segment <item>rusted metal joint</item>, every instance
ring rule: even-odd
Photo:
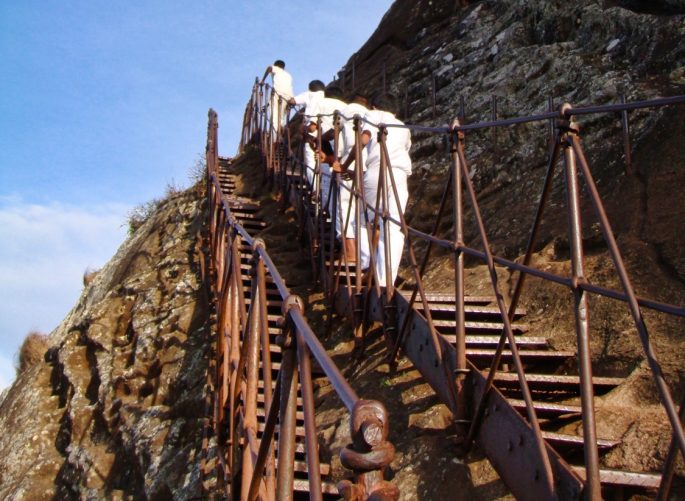
[[[295,326],[289,314],[291,309],[296,308],[299,312],[304,312],[304,302],[300,296],[291,293],[282,303],[282,316],[278,320],[278,326],[281,330],[281,334],[276,337],[276,342],[281,348],[286,349],[291,348],[295,346],[293,333]]]
[[[341,450],[340,457],[342,465],[355,473],[356,483],[346,480],[339,482],[338,489],[341,496],[348,501],[368,499],[394,501],[399,498],[399,488],[383,479],[383,470],[394,460],[395,448],[387,439],[389,429],[386,409],[379,401],[361,399],[353,407],[350,423],[350,432],[352,439],[352,443]]]
[[[573,119],[572,112],[573,108],[570,103],[566,102],[560,106],[559,116],[555,122],[555,128],[565,133],[575,134],[579,134],[579,126],[577,122]]]
[[[305,308],[305,304],[303,299],[299,296],[295,294],[289,294],[282,303],[282,313],[285,318],[291,309],[295,307],[299,309],[300,312],[304,312]]]
[[[356,132],[360,130],[361,126],[361,121],[362,119],[360,115],[359,114],[355,114],[353,118],[353,122],[354,126],[353,130]]]
[[[384,141],[383,137],[387,137],[388,133],[388,132],[387,128],[385,124],[379,124],[379,129],[377,137],[379,143],[383,142]]]
[[[458,146],[459,142],[463,141],[465,137],[464,131],[460,129],[461,123],[459,119],[455,118],[452,122],[449,127],[450,135],[450,152],[455,154],[458,150]]]
[[[573,290],[575,290],[580,289],[582,285],[587,283],[586,277],[582,276],[573,276],[575,277],[571,277],[571,286]]]
[[[265,251],[266,249],[266,245],[265,241],[261,238],[258,237],[253,240],[252,249],[254,253],[257,253],[260,249]]]

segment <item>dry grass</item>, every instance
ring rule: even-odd
[[[19,356],[18,365],[16,369],[18,376],[39,362],[43,360],[46,351],[48,347],[47,335],[41,333],[36,331],[33,331],[28,334],[19,350]]]

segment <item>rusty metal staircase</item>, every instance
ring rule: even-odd
[[[464,125],[457,119],[448,127],[402,126],[422,133],[440,135],[450,147],[450,162],[443,197],[431,234],[410,227],[401,214],[393,219],[377,197],[375,209],[358,189],[353,195],[375,221],[366,234],[375,235],[378,220],[399,226],[406,239],[402,257],[411,274],[410,291],[380,286],[375,273],[365,274],[360,287],[362,271],[343,264],[329,219],[320,206],[313,203],[299,159],[290,157],[290,175],[280,162],[274,166],[271,139],[259,133],[265,120],[262,88],[257,82],[248,106],[256,120],[245,124],[243,145],[253,141],[262,151],[267,174],[278,169],[281,196],[298,208],[302,234],[311,242],[312,263],[336,313],[353,318],[355,342],[371,323],[381,324],[392,351],[389,361],[392,365],[400,348],[454,416],[459,444],[455,453],[464,453],[474,442],[484,452],[514,495],[522,499],[596,499],[609,495],[621,498],[635,493],[653,495],[658,488],[661,500],[669,493],[678,455],[685,454],[682,406],[679,412],[653,352],[641,308],[685,318],[685,308],[636,297],[580,141],[576,117],[601,113],[618,113],[685,103],[685,95],[648,101],[576,108],[566,103],[556,112]],[[589,326],[586,313],[588,294],[601,296],[626,303],[671,429],[671,445],[661,473],[608,470],[601,467],[600,456],[620,443],[596,436],[594,398],[620,385],[622,378],[593,376],[589,350]],[[547,168],[525,255],[517,262],[494,254],[490,245],[470,173],[464,145],[467,132],[536,122],[549,126]],[[569,288],[574,298],[573,312],[576,322],[577,352],[555,350],[546,337],[528,335],[524,309],[517,308],[521,288],[529,275]],[[572,276],[561,276],[534,268],[530,262],[558,163],[563,163]],[[618,291],[591,284],[584,273],[581,210],[581,178],[621,286]],[[456,294],[443,294],[424,289],[422,278],[433,245],[454,256]],[[489,273],[493,289],[493,297],[464,297],[463,257],[483,262]],[[381,154],[378,192],[398,197],[392,174],[385,142],[390,128],[382,124],[370,124],[377,127]],[[519,273],[515,291],[508,305],[498,283],[496,265]],[[464,242],[464,200],[469,201],[480,247],[471,247]],[[440,220],[451,193],[453,235],[438,234]],[[422,240],[426,245],[423,265],[419,265],[413,240]],[[359,145],[362,117],[343,117],[354,121]],[[568,432],[571,421],[582,425],[582,434]],[[360,173],[355,172],[355,186],[361,186]],[[357,148],[354,164],[360,164],[361,154]],[[376,245],[369,236],[372,256]]]
[[[580,393],[580,379],[572,367],[577,354],[573,351],[554,349],[547,338],[528,335],[529,325],[525,323],[526,309],[516,308],[512,325],[520,357],[525,364],[527,381],[534,398],[533,404],[542,424],[542,437],[557,456],[569,465],[568,474],[582,479],[584,473],[583,460],[583,436],[558,432],[559,428],[579,419],[582,411],[578,401]],[[503,326],[500,313],[493,296],[465,296],[466,357],[470,365],[485,376],[495,354]],[[329,217],[323,221],[324,232],[318,236],[322,245],[310,251],[313,261],[323,265],[320,271],[323,286],[330,289],[336,285],[340,287],[336,294],[346,299],[337,301],[338,314],[350,315],[349,297],[345,277],[355,275],[355,264],[344,267],[339,245],[329,246],[332,227]],[[511,368],[512,350],[504,349],[501,355],[501,369],[494,378],[494,387],[499,395],[499,401],[484,411],[486,421],[492,412],[506,414],[503,404],[509,412],[515,411],[520,418],[526,420],[526,404],[522,397],[517,375]],[[659,486],[662,475],[607,469],[600,469],[600,477],[604,491],[625,496],[654,492]],[[427,291],[425,294],[435,330],[446,348],[455,344],[454,295]],[[428,324],[422,302],[415,302],[413,306],[415,323],[405,341],[404,350],[414,350],[407,354],[420,371],[421,361],[429,351]],[[623,383],[623,378],[594,376],[593,381],[594,395],[603,395]],[[501,443],[509,454],[516,447],[529,446],[532,441],[519,434],[518,444],[508,441]],[[598,438],[596,444],[600,454],[617,446],[619,441]],[[383,308],[378,297],[370,311],[373,321],[383,322]],[[330,283],[327,272],[332,262],[338,270],[337,284]],[[581,495],[580,485],[572,481],[567,493],[573,498]],[[401,301],[409,303],[412,291],[397,289]],[[310,203],[308,229],[314,228],[315,207]],[[300,189],[296,176],[291,176],[290,183],[292,190]],[[533,470],[521,474],[535,480],[536,474]],[[302,199],[301,193],[291,195],[292,200]],[[444,391],[444,382],[438,384]],[[399,306],[400,313],[407,311]],[[432,367],[428,371],[434,377]],[[475,379],[471,384],[479,385]],[[507,461],[505,454],[501,461]]]

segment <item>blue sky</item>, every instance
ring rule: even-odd
[[[204,150],[207,111],[211,106],[219,113],[220,155],[233,156],[238,142],[242,116],[252,83],[274,59],[283,58],[294,79],[295,92],[304,90],[309,79],[329,80],[372,33],[393,1],[219,1],[148,0],[143,2],[90,0],[26,0],[0,2],[0,389],[12,382],[15,356],[21,342],[30,329],[50,333],[74,305],[80,293],[83,270],[103,266],[126,237],[126,214],[135,206],[163,194],[167,184],[187,185],[188,173]]]

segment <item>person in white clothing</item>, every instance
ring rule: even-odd
[[[333,157],[334,116],[335,111],[340,111],[348,105],[342,101],[343,94],[341,88],[332,86],[325,89],[324,98],[317,101],[313,107],[311,115],[315,115],[313,128],[316,133],[318,125],[320,119],[322,137],[321,150],[316,152],[319,156],[321,176],[320,181],[321,188],[320,193],[322,206],[327,204],[330,212],[332,201],[330,195],[331,173],[330,162],[335,159]]]
[[[304,144],[304,165],[306,178],[313,190],[314,186],[314,172],[316,165],[316,159],[315,155],[316,147],[316,138],[312,133],[316,132],[316,119],[314,118],[314,109],[316,108],[318,101],[324,99],[324,94],[325,84],[319,80],[314,80],[309,83],[308,90],[293,97],[289,100],[289,104],[296,106],[303,106],[304,119],[303,120],[303,132],[302,132]]]
[[[341,180],[339,194],[339,207],[337,213],[337,220],[336,229],[338,238],[344,241],[346,256],[349,262],[356,262],[356,249],[355,230],[357,225],[356,220],[356,203],[353,192],[353,182],[355,175],[355,164],[356,134],[354,127],[354,120],[356,116],[362,118],[369,112],[367,98],[361,94],[357,93],[349,104],[341,110],[341,131],[339,140],[337,156],[340,161],[335,162],[331,165],[333,170],[341,173]],[[360,237],[362,242],[367,239],[366,226],[360,225]],[[364,171],[366,149],[362,147],[361,167]],[[365,209],[360,205],[361,211]]]
[[[270,107],[272,115],[272,139],[275,139],[279,129],[287,123],[287,108],[288,100],[293,97],[292,77],[285,69],[285,63],[281,60],[276,60],[271,66],[267,67],[261,81],[262,85],[270,73],[272,76],[272,84],[273,92],[271,96]]]
[[[412,164],[409,152],[411,145],[411,135],[409,129],[402,127],[387,127],[386,145],[389,166],[397,191],[397,200],[393,189],[390,174],[386,174],[387,197],[377,197],[380,188],[381,146],[378,137],[378,124],[401,126],[405,125],[390,111],[392,104],[383,95],[371,99],[371,110],[366,114],[363,134],[368,142],[367,146],[366,169],[364,177],[364,195],[367,206],[376,208],[377,198],[379,203],[378,209],[382,215],[384,205],[387,209],[391,219],[400,222],[400,213],[404,213],[408,199],[407,178],[411,174]],[[403,251],[405,238],[400,226],[393,221],[388,222],[389,241],[386,241],[384,224],[379,215],[379,236],[377,249],[375,255],[375,267],[380,286],[385,286],[389,283],[394,285]],[[368,238],[362,241],[362,249],[361,264],[362,268],[370,266]],[[389,265],[391,276],[386,277],[386,245],[389,249],[390,259]],[[369,208],[366,212],[367,221],[372,222],[376,214]]]

